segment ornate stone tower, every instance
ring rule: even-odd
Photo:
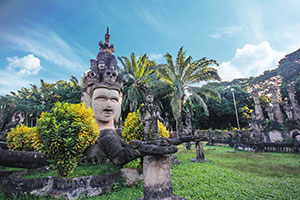
[[[255,104],[255,119],[258,120],[264,120],[263,112],[261,106],[259,102],[258,95],[258,93],[256,89],[254,88],[253,87],[251,94],[252,92],[252,96]]]
[[[296,99],[295,98],[295,90],[293,86],[289,83],[287,86],[287,89],[289,97],[291,104],[293,114],[293,118],[296,120],[300,120],[300,108],[298,103]]]
[[[280,124],[283,124],[284,122],[283,114],[282,114],[279,103],[278,104],[277,90],[274,85],[271,85],[270,91],[272,94],[273,106],[273,110],[276,121]]]

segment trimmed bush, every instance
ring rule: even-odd
[[[91,108],[86,109],[84,103],[79,104],[59,103],[58,101],[55,105],[51,113],[43,112],[38,120],[39,139],[40,145],[39,149],[44,153],[50,156],[54,160],[59,176],[65,177],[72,172],[77,165],[79,159],[83,154],[86,148],[95,143],[96,140],[99,133],[97,125],[94,118],[94,114]]]
[[[132,140],[143,140],[144,128],[139,118],[139,110],[136,112],[129,113],[125,120],[124,125],[122,128],[122,135],[124,139],[128,142],[129,142]],[[169,138],[169,132],[163,124],[158,119],[159,135],[160,137],[165,136],[163,137]]]
[[[38,134],[37,132],[37,128],[35,127],[28,127],[22,124],[23,125],[19,125],[15,128],[12,128],[10,132],[8,133],[7,137],[7,141],[6,141],[10,149],[17,151],[34,151],[35,149],[34,147],[37,141]]]

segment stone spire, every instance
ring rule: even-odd
[[[252,96],[255,104],[255,116],[256,120],[264,120],[263,112],[260,104],[259,101],[258,97],[258,93],[256,89],[254,88],[253,87],[251,94],[252,92]]]
[[[272,94],[273,106],[273,110],[276,121],[280,124],[283,124],[284,122],[283,114],[282,113],[278,102],[277,91],[277,90],[274,85],[271,85],[270,91]]]
[[[265,109],[267,113],[268,117],[270,121],[275,121],[274,115],[273,108],[270,103],[271,102],[268,102]]]
[[[293,114],[293,118],[296,120],[300,120],[300,108],[298,103],[296,99],[295,98],[295,90],[293,86],[292,86],[290,82],[287,86],[287,89],[289,97],[291,104]]]
[[[98,49],[104,52],[110,52],[110,53],[114,52],[114,46],[113,44],[109,45],[110,40],[109,27],[107,27],[107,31],[105,35],[105,41],[104,45],[102,41],[99,42],[99,43],[100,48]]]

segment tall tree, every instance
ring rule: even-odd
[[[193,85],[203,81],[216,80],[221,80],[216,70],[212,65],[219,65],[215,60],[208,60],[204,57],[198,60],[193,61],[191,56],[186,57],[186,51],[183,51],[183,47],[181,47],[178,52],[175,62],[174,63],[172,57],[168,52],[165,56],[167,63],[159,66],[158,76],[160,77],[160,80],[167,84],[171,90],[171,104],[173,115],[175,119],[176,123],[176,129],[178,133],[179,121],[181,117],[182,107],[184,100],[189,99],[192,95],[196,100],[204,109],[205,113],[209,114],[208,113],[207,107],[203,98],[204,95],[197,94],[196,91],[200,88]],[[205,90],[203,88],[202,93],[204,94]],[[216,98],[220,98],[218,94]]]
[[[124,84],[122,92],[123,94],[122,107],[123,113],[127,114],[128,112],[132,112],[137,110],[144,101],[145,96],[145,92],[149,82],[154,79],[156,64],[154,61],[150,61],[146,54],[140,56],[137,60],[133,52],[129,58],[125,57],[118,57],[123,67],[121,71],[123,75],[124,80]],[[125,117],[127,116],[122,116]]]

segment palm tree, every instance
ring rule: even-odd
[[[178,133],[179,122],[181,115],[183,102],[190,98],[192,96],[203,108],[206,114],[208,114],[207,106],[206,106],[204,97],[213,97],[220,100],[220,95],[215,91],[211,89],[207,88],[201,88],[192,85],[199,83],[203,81],[216,80],[221,80],[215,68],[210,66],[219,64],[214,60],[208,60],[204,57],[198,60],[193,61],[191,56],[186,57],[186,51],[183,51],[183,47],[181,47],[178,52],[177,57],[174,64],[172,57],[168,52],[165,56],[167,63],[159,66],[158,75],[161,81],[168,85],[168,90],[170,90],[171,104],[172,111],[176,122],[176,129]]]
[[[145,92],[149,82],[154,79],[156,64],[154,61],[149,60],[147,55],[139,56],[137,61],[133,52],[129,58],[125,57],[118,57],[123,67],[121,71],[123,75],[124,81],[124,86],[122,90],[123,95],[122,106],[122,110],[126,113],[136,111],[144,101],[145,96]]]

